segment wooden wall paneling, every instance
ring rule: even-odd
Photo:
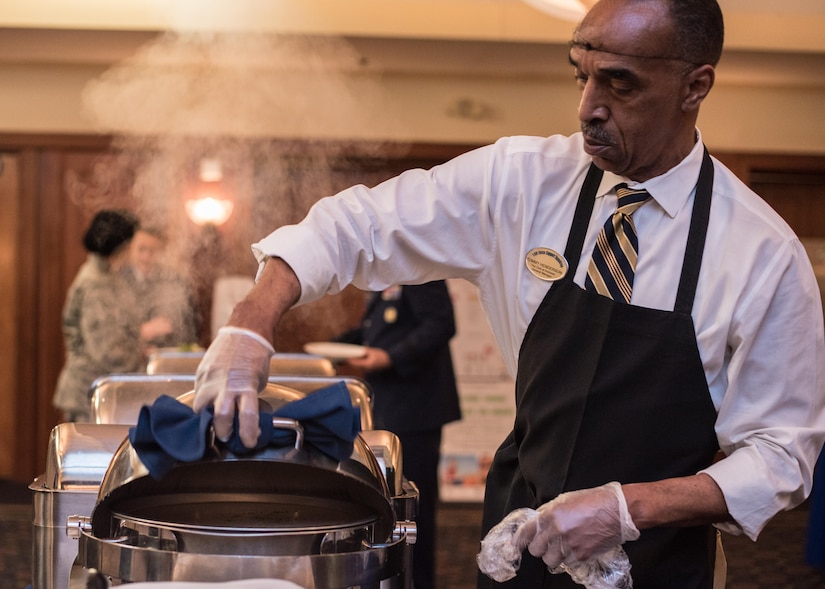
[[[825,237],[825,157],[808,155],[728,153],[714,154],[720,160],[779,213],[800,237]]]
[[[38,263],[39,252],[37,245],[40,204],[38,195],[40,190],[39,151],[32,147],[25,147],[20,153],[19,216],[18,235],[18,329],[16,342],[18,363],[17,380],[14,392],[17,396],[17,407],[15,429],[15,444],[10,450],[15,463],[13,478],[23,481],[30,480],[46,466],[44,462],[37,463],[37,447],[45,447],[46,442],[41,433],[42,414],[39,408],[38,378],[39,374],[38,351],[39,347],[39,280],[41,272]]]
[[[14,153],[0,153],[0,209],[4,212],[0,217],[0,341],[4,342],[3,352],[0,356],[0,448],[14,448],[16,443],[18,391],[18,298],[19,282],[18,259],[19,238],[18,234],[19,214],[19,156]],[[13,478],[16,465],[13,452],[0,453],[0,477]]]
[[[754,156],[749,163],[747,183],[782,215],[800,237],[825,238],[825,158],[811,157],[792,157],[784,156],[772,158],[761,156]]]
[[[718,153],[711,151],[711,155],[718,159],[723,164],[727,167],[741,180],[746,183],[749,175],[749,163],[746,157],[741,154],[722,152]]]
[[[35,384],[38,417],[36,453],[32,459],[34,464],[41,470],[45,467],[46,449],[50,430],[60,420],[52,405],[52,399],[58,376],[64,360],[61,323],[62,310],[66,289],[67,257],[72,248],[66,238],[68,213],[62,189],[62,179],[64,167],[62,150],[42,150],[40,154],[38,170],[39,178],[36,248],[39,277],[37,292],[37,332],[38,336],[37,357],[38,372]]]
[[[130,192],[130,171],[117,166],[113,156],[97,150],[61,148],[47,153],[48,158],[54,157],[56,162],[48,191],[49,199],[53,206],[60,209],[62,218],[61,231],[63,258],[62,274],[64,295],[87,256],[82,244],[82,237],[94,215],[101,209],[120,209],[135,210],[135,204]],[[55,229],[59,223],[54,219]]]
[[[825,237],[825,170],[821,173],[751,172],[750,186],[783,217],[800,237]]]

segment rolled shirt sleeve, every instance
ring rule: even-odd
[[[755,538],[775,513],[799,505],[811,491],[813,466],[822,447],[825,424],[823,417],[823,369],[825,365],[820,294],[804,249],[797,239],[763,252],[762,272],[754,274],[755,284],[738,306],[732,319],[726,374],[727,386],[719,408],[716,429],[721,448],[728,457],[705,470],[721,488],[736,525],[720,524],[721,529]]]
[[[350,283],[364,290],[378,291],[395,284],[414,284],[452,277],[463,277],[472,280],[488,265],[493,253],[494,237],[488,199],[490,192],[477,184],[476,174],[490,165],[489,147],[478,149],[458,157],[447,166],[437,166],[430,170],[410,170],[373,188],[358,185],[318,201],[300,224],[282,227],[253,246],[253,252],[260,264],[270,257],[281,257],[295,272],[303,288],[299,304],[309,302],[327,294],[337,293]],[[474,245],[457,254],[456,242]]]

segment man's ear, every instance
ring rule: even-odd
[[[708,64],[697,67],[685,75],[685,93],[682,105],[682,109],[686,112],[692,111],[696,111],[710,91],[715,81],[715,68]]]

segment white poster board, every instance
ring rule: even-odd
[[[515,413],[514,383],[507,370],[479,301],[476,286],[462,280],[449,280],[448,285],[455,312],[457,333],[451,341],[451,348],[463,415],[462,420],[444,427],[440,467],[440,497],[442,501],[461,502],[475,502],[483,500],[486,475],[496,449],[511,430]]]

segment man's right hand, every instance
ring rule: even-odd
[[[258,415],[258,395],[266,386],[269,373],[270,360],[275,351],[272,345],[261,335],[253,331],[238,327],[228,326],[220,329],[205,354],[196,372],[194,410],[198,412],[210,404],[214,404],[214,425],[216,436],[226,442],[231,436],[235,412],[238,412],[240,439],[245,446],[254,447],[260,434]]]

